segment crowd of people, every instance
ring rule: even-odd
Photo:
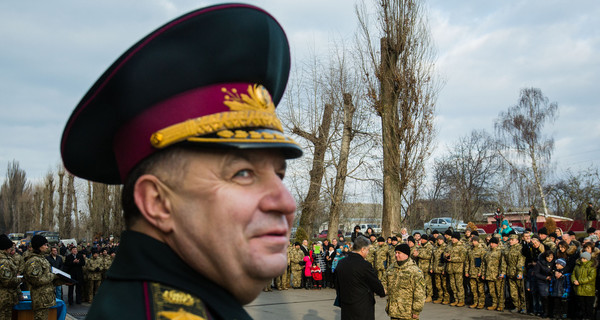
[[[0,278],[0,320],[12,318],[11,310],[23,296],[22,291],[30,291],[33,309],[42,318],[47,318],[46,312],[48,308],[54,305],[56,299],[64,300],[62,289],[63,284],[68,284],[68,304],[87,302],[91,303],[100,285],[105,273],[110,267],[118,249],[118,243],[102,240],[78,246],[72,245],[65,246],[60,242],[56,245],[49,246],[47,239],[41,236],[34,236],[28,245],[15,246],[11,240],[5,235],[0,235]],[[56,270],[60,270],[69,275],[71,280],[59,277]]]
[[[434,231],[431,235],[416,233],[402,241],[400,236],[385,239],[376,235],[369,229],[366,234],[361,234],[358,227],[352,235],[353,240],[362,235],[370,239],[371,247],[365,258],[372,266],[382,283],[386,282],[386,271],[397,263],[395,256],[399,244],[406,243],[410,249],[410,257],[421,270],[426,284],[425,302],[437,303],[457,307],[466,307],[501,312],[505,310],[547,318],[594,319],[597,308],[595,303],[598,294],[596,290],[597,274],[600,263],[600,230],[589,228],[586,235],[579,237],[572,231],[563,234],[560,229],[550,230],[541,227],[536,234],[527,228],[523,234],[517,234],[505,219],[495,234],[480,234],[476,231],[467,230],[463,234],[449,231],[442,233]],[[353,241],[346,241],[343,236],[332,240],[316,241],[310,245],[307,240],[290,244],[288,252],[289,267],[286,273],[274,281],[274,288],[285,290],[290,287],[294,288],[317,289],[335,286],[336,268],[339,261],[347,257],[352,248]],[[271,286],[266,286],[265,291],[271,290]]]

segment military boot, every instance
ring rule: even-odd
[[[450,303],[450,306],[455,306],[459,303],[456,301],[452,302],[454,303]]]
[[[477,307],[477,309],[484,309],[485,308],[485,304],[478,304]]]
[[[461,307],[465,306],[465,303],[463,302],[458,302],[460,303],[456,304],[456,307]]]
[[[443,301],[442,302],[443,305],[447,305],[451,303],[450,302],[445,300]]]
[[[502,312],[503,312],[504,308],[501,306],[500,305],[497,309],[497,311]]]
[[[497,308],[497,306],[495,305],[493,305],[489,307],[488,306],[487,310],[491,310],[490,311],[498,309]]]
[[[432,300],[432,299],[430,296],[426,298],[425,303],[433,301]]]
[[[433,303],[436,304],[442,303],[442,299],[439,298],[435,300],[434,299]]]
[[[474,309],[478,307],[478,304],[476,303],[473,304],[468,307]]]

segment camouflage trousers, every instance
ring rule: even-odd
[[[384,269],[377,269],[377,274],[379,281],[383,281],[385,277],[386,273],[386,270]]]
[[[87,301],[91,303],[93,301],[93,297],[95,296],[100,285],[101,284],[101,280],[86,280],[86,293]]]
[[[463,275],[462,273],[450,273],[452,274],[448,274],[448,275],[450,282],[451,288],[455,302],[460,303],[464,303],[464,296]]]
[[[488,281],[488,284],[490,295],[492,298],[492,305],[496,307],[499,307],[504,308],[505,297],[504,296],[504,279],[493,279],[495,280]]]
[[[44,308],[42,309],[37,309],[33,311],[34,315],[34,320],[48,320],[49,314],[49,310],[48,308]]]
[[[12,318],[12,309],[13,305],[0,305],[0,320],[11,320]]]
[[[289,265],[286,269],[285,276],[285,288],[290,288],[291,286],[291,269]]]
[[[425,269],[421,269],[422,273],[424,277],[426,288],[426,297],[432,298],[433,294],[432,275],[432,274],[428,272],[430,270],[427,268]]]
[[[473,296],[473,303],[479,305],[483,307],[485,304],[485,296],[484,281],[483,281],[478,278],[470,278],[470,285]]]
[[[292,287],[295,288],[299,288],[301,287],[302,271],[303,270],[292,270]]]
[[[450,298],[446,282],[447,278],[445,274],[437,273],[432,274],[434,275],[435,283],[438,295],[438,299],[442,299],[445,302],[449,302]]]
[[[282,290],[287,289],[287,284],[288,286],[289,282],[287,283],[285,282],[287,277],[287,267],[285,271],[282,275],[275,278],[275,283],[276,287],[278,290]]]
[[[524,288],[524,281],[525,280],[521,279],[512,278],[508,280],[511,298],[513,303],[518,310],[526,309],[526,304]]]

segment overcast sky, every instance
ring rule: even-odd
[[[438,51],[438,69],[446,83],[438,98],[436,122],[438,130],[438,153],[458,138],[475,129],[493,130],[493,122],[499,112],[515,104],[523,87],[538,87],[551,100],[559,104],[559,119],[549,132],[556,140],[554,159],[559,173],[568,168],[581,168],[600,164],[600,107],[600,1],[582,1],[462,1],[437,0],[428,2],[430,26]],[[63,128],[74,107],[97,78],[124,51],[149,32],[168,21],[193,9],[216,3],[212,1],[177,1],[157,0],[135,1],[1,1],[0,7],[0,181],[4,178],[8,161],[17,160],[31,179],[40,178],[60,163],[59,143]],[[267,0],[251,2],[271,13],[287,31],[295,62],[308,56],[311,49],[325,49],[333,39],[351,39],[356,30],[355,1],[348,0],[306,1]]]

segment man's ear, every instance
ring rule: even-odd
[[[146,174],[139,177],[136,182],[134,188],[134,200],[143,218],[150,224],[159,230],[163,233],[170,233],[173,227],[171,198],[172,191],[154,175]]]

